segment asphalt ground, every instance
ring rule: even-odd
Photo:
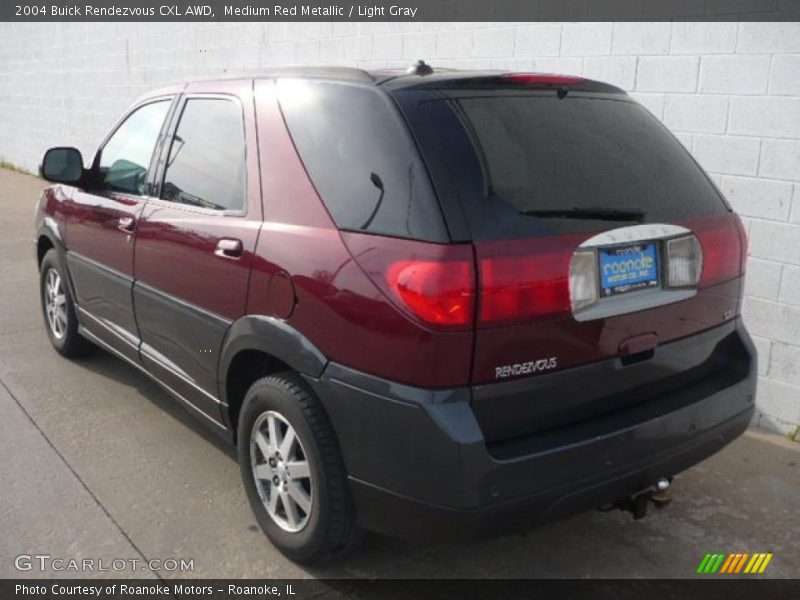
[[[0,168],[0,458],[0,577],[155,577],[154,572],[129,569],[96,573],[15,568],[18,555],[48,554],[52,557],[103,560],[193,560],[192,572],[159,571],[159,577],[280,578],[692,578],[706,552],[774,552],[774,557],[762,577],[800,577],[800,445],[778,435],[752,429],[718,454],[675,478],[672,488],[674,501],[637,522],[626,513],[590,511],[528,532],[462,545],[411,543],[370,534],[362,551],[346,560],[313,569],[297,566],[280,555],[258,529],[243,492],[233,452],[217,441],[161,388],[130,366],[100,350],[88,358],[72,362],[61,357],[49,346],[39,306],[38,282],[32,242],[34,205],[44,181]]]

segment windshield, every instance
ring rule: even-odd
[[[727,209],[711,183],[678,141],[645,109],[630,100],[570,93],[563,99],[552,93],[509,91],[447,91],[401,91],[394,93],[413,130],[440,196],[448,204],[444,211],[452,216],[457,204],[472,239],[508,239],[571,232],[603,230],[619,226],[615,220],[649,223],[672,222],[692,217],[723,212]]]

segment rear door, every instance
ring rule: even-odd
[[[93,167],[96,181],[91,189],[75,191],[66,206],[67,261],[76,294],[80,322],[91,334],[128,358],[138,362],[139,335],[134,316],[131,295],[133,280],[133,259],[134,239],[141,214],[151,190],[151,162],[163,130],[173,97],[167,96],[150,99],[133,108],[120,122],[97,153]]]
[[[216,424],[222,425],[217,386],[217,368],[222,340],[232,322],[244,314],[254,249],[262,218],[251,81],[188,85],[176,110],[159,169],[159,179],[155,197],[149,201],[141,217],[136,240],[134,300],[137,322],[142,336],[141,359],[147,369],[168,386],[193,409]]]

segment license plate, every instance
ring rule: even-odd
[[[604,297],[658,286],[658,257],[656,243],[644,243],[612,248],[598,249],[601,289],[601,293]]]

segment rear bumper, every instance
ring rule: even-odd
[[[471,538],[524,528],[618,500],[653,485],[660,477],[672,477],[718,451],[746,429],[753,413],[756,373],[755,349],[739,319],[702,334],[704,344],[714,340],[732,354],[725,363],[737,367],[723,378],[709,379],[637,405],[572,424],[505,441],[487,443],[473,409],[472,388],[438,391],[422,390],[388,382],[331,363],[321,378],[312,381],[333,422],[347,467],[360,522],[367,528],[402,537]],[[660,348],[661,353],[682,351],[680,341]],[[569,371],[532,378],[575,377]]]
[[[745,430],[752,414],[751,408],[723,423],[698,435],[690,442],[630,463],[623,469],[602,471],[593,476],[510,501],[487,505],[473,509],[462,509],[432,504],[397,494],[361,481],[353,480],[351,486],[361,522],[368,528],[399,537],[438,539],[468,539],[522,530],[575,513],[608,504],[627,497],[652,485],[662,477],[677,474],[717,452]],[[560,460],[570,460],[569,454],[563,454]]]

